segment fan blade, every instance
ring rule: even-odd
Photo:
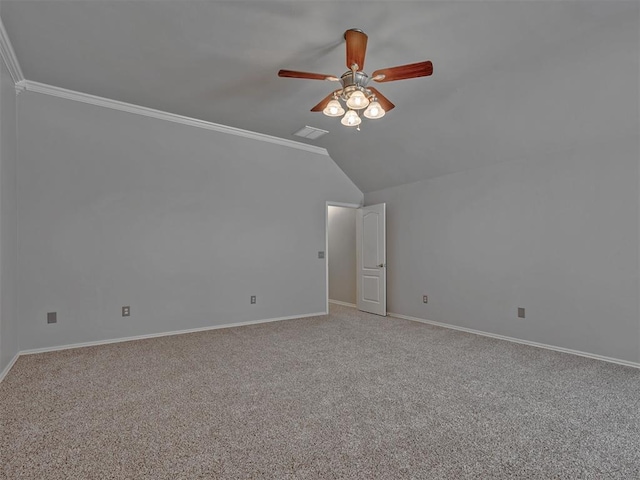
[[[367,43],[368,38],[366,34],[360,30],[354,29],[350,29],[345,32],[346,48],[346,62],[347,68],[352,69],[353,65],[357,65],[357,72],[363,69],[364,65]]]
[[[396,106],[391,102],[376,89],[370,86],[366,88],[372,92],[373,92],[377,99],[383,109],[387,112],[394,108]]]
[[[386,82],[432,75],[433,71],[433,66],[431,60],[417,63],[383,69],[373,72],[372,79],[378,82]]]
[[[341,90],[336,90],[330,94],[326,97],[324,99],[311,109],[311,112],[319,112],[323,111],[326,106],[336,93],[340,91]]]
[[[307,72],[303,72],[287,70],[281,70],[277,73],[279,77],[295,78],[306,79],[320,80],[339,81],[337,77],[330,75],[320,74]]]

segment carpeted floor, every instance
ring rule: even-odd
[[[640,479],[640,370],[411,322],[365,314],[348,308],[332,306],[332,315],[20,357],[0,387],[0,449],[3,479],[254,479],[326,479],[598,478]]]

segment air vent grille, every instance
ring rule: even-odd
[[[319,138],[329,133],[328,131],[314,127],[306,126],[293,134],[294,135],[300,137],[309,139],[314,140]]]

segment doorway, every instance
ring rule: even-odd
[[[329,312],[329,303],[353,307],[366,312],[386,316],[386,212],[386,204],[381,204],[362,207],[358,205],[326,202],[326,253],[325,257],[326,273],[326,311]]]
[[[359,205],[337,204],[327,202],[327,242],[326,249],[327,279],[327,310],[330,303],[356,308],[356,268],[356,215]]]

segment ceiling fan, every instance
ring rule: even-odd
[[[386,82],[426,76],[430,76],[433,72],[433,66],[431,60],[373,71],[371,77],[363,71],[368,37],[361,29],[350,29],[345,32],[344,37],[346,41],[346,64],[349,69],[339,78],[335,76],[315,73],[286,70],[280,70],[277,75],[281,77],[331,81],[341,83],[343,87],[334,91],[311,109],[312,113],[321,111],[326,115],[332,117],[343,116],[341,123],[347,126],[353,126],[359,128],[361,121],[359,111],[364,109],[363,115],[367,118],[374,119],[382,118],[386,112],[396,107],[375,88],[368,85],[371,80],[378,82]],[[347,108],[346,112],[339,100],[345,102]]]

